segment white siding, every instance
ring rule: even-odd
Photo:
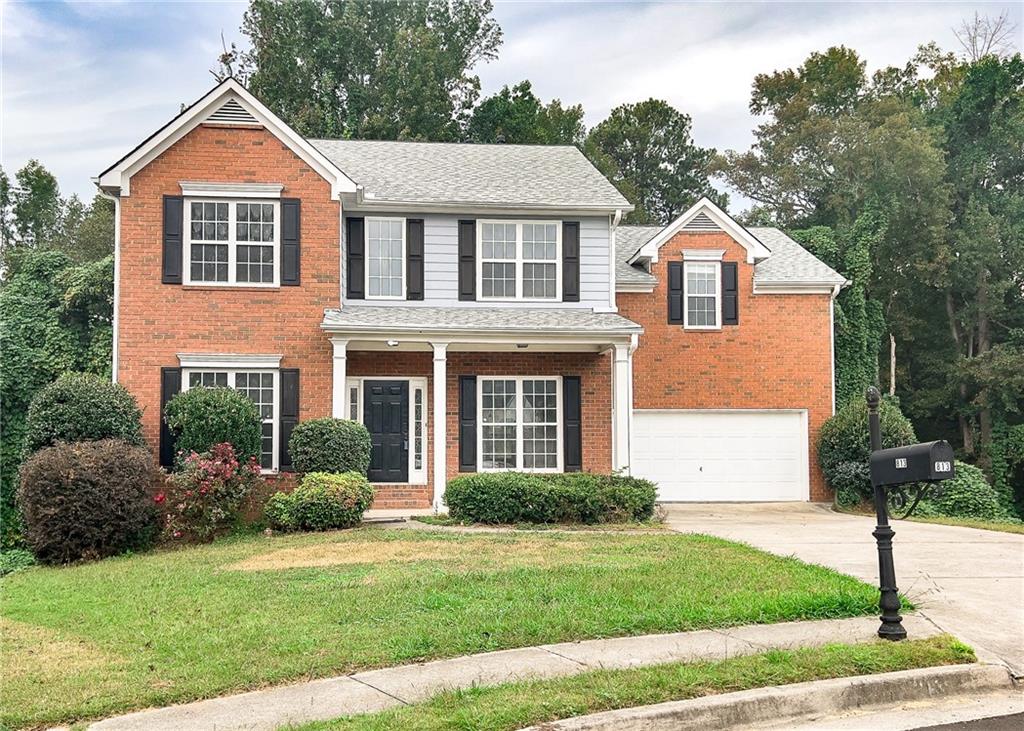
[[[444,214],[410,214],[403,217],[424,219],[424,248],[425,292],[423,302],[396,300],[359,300],[359,304],[371,304],[375,306],[478,306],[485,304],[496,307],[577,307],[602,310],[608,310],[610,284],[609,275],[610,266],[609,217],[550,217],[537,220],[568,220],[580,222],[580,303],[548,302],[462,302],[458,300],[457,280],[458,270],[458,246],[457,221],[473,217]],[[404,216],[399,213],[381,214],[349,211],[347,215],[358,216]],[[508,217],[514,220],[524,220],[524,217]],[[486,216],[489,221],[502,217]]]

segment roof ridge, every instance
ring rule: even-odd
[[[466,141],[414,140],[380,140],[333,138],[309,138],[310,143],[325,142],[380,144],[433,145],[437,146],[480,147],[523,148],[539,148],[572,149],[582,152],[576,145],[568,144],[526,143],[497,143]]]

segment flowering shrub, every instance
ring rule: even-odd
[[[245,463],[240,462],[231,443],[215,444],[208,452],[198,453],[192,452],[184,458],[181,470],[169,477],[166,490],[157,494],[153,499],[164,516],[164,537],[173,540],[204,541],[209,540],[235,520],[242,502],[249,493],[262,482],[259,462],[252,456]]]

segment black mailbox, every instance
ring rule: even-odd
[[[886,486],[920,482],[932,482],[954,478],[954,455],[952,447],[944,440],[935,441],[875,451],[871,454],[870,463],[872,486]]]

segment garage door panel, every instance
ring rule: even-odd
[[[659,485],[659,499],[666,501],[744,501],[807,500],[808,492],[806,413],[798,411],[701,411],[689,410],[647,411],[634,411],[634,433],[631,469],[633,474],[653,480]]]

